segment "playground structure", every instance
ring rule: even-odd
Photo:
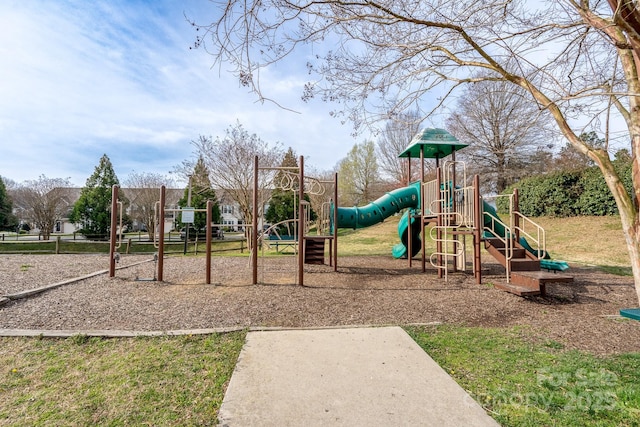
[[[325,264],[326,244],[329,250],[328,264],[337,272],[338,266],[338,229],[369,227],[403,211],[398,224],[399,243],[392,248],[393,258],[406,258],[410,267],[419,253],[422,272],[426,272],[427,262],[437,270],[438,277],[447,280],[450,272],[467,271],[470,263],[477,284],[482,282],[481,246],[505,268],[505,283],[494,283],[495,287],[519,295],[544,295],[548,283],[573,281],[573,277],[561,273],[569,267],[565,262],[551,260],[546,248],[545,229],[519,212],[517,191],[508,196],[508,221],[503,221],[492,206],[480,194],[480,178],[476,174],[471,180],[467,177],[465,164],[455,160],[455,152],[467,146],[442,129],[424,129],[416,135],[399,157],[409,159],[408,168],[412,158],[420,158],[420,180],[389,192],[364,207],[338,207],[337,172],[332,181],[323,181],[304,175],[304,158],[300,155],[298,167],[260,167],[258,156],[254,160],[253,213],[261,213],[258,174],[277,171],[282,179],[274,185],[296,194],[298,208],[292,219],[264,228],[260,215],[253,215],[249,238],[252,284],[258,284],[258,265],[259,247],[292,248],[296,258],[296,284],[304,285],[304,264]],[[156,207],[157,239],[156,243],[157,280],[163,282],[165,191],[163,186]],[[116,234],[118,213],[122,219],[122,207],[117,200],[117,186],[113,186],[110,258],[110,277],[114,277],[119,245]],[[329,200],[322,205],[320,225],[315,235],[309,235],[309,203],[304,201],[304,194],[329,195]],[[211,205],[208,201],[207,212],[205,278],[206,284],[211,284]],[[428,158],[436,159],[436,178],[430,181],[425,180],[424,160]],[[435,242],[436,249],[427,258],[426,239]],[[285,224],[289,229],[285,236],[279,235],[276,227]],[[442,166],[440,161],[450,156]],[[272,240],[272,229],[276,238]]]
[[[473,256],[472,267],[477,284],[482,282],[481,245],[505,268],[506,283],[496,283],[496,287],[518,295],[544,295],[546,283],[573,281],[573,277],[557,273],[568,269],[566,262],[551,260],[546,248],[545,229],[519,212],[517,189],[508,199],[508,221],[503,221],[492,206],[480,196],[479,175],[474,176],[472,180],[467,179],[465,164],[455,160],[455,152],[467,146],[442,129],[424,129],[416,135],[409,145],[398,157],[405,158],[419,158],[422,166],[420,180],[386,194],[365,206],[348,208],[338,207],[335,226],[339,228],[357,228],[371,226],[406,209],[399,222],[398,229],[400,242],[393,247],[392,253],[395,258],[407,258],[411,267],[413,257],[421,253],[422,272],[426,271],[427,258],[425,245],[427,237],[435,241],[436,249],[429,257],[429,263],[437,269],[439,277],[446,280],[450,269],[454,271],[467,270],[468,238],[472,239]],[[425,181],[424,161],[428,157],[436,160],[436,179]],[[448,156],[452,158],[440,166],[440,160]],[[426,233],[428,224],[432,228]]]
[[[300,203],[297,221],[297,234],[285,240],[285,245],[303,242],[302,249],[296,251],[298,284],[304,284],[303,263],[324,263],[324,246],[326,241],[330,242],[330,264],[337,270],[337,229],[369,227],[403,211],[398,226],[400,242],[392,248],[393,258],[406,258],[411,268],[414,257],[421,253],[421,269],[425,273],[427,264],[426,239],[435,241],[436,250],[428,256],[428,263],[437,269],[438,277],[447,280],[450,271],[467,271],[469,267],[467,260],[471,252],[471,267],[477,283],[482,283],[482,268],[481,261],[482,245],[505,269],[505,283],[495,283],[497,288],[519,295],[544,295],[548,283],[573,281],[572,277],[561,273],[569,268],[566,262],[551,260],[546,248],[546,236],[543,228],[519,212],[517,189],[508,198],[508,221],[503,221],[492,205],[481,196],[479,175],[468,180],[465,164],[455,160],[455,152],[467,146],[442,129],[425,129],[416,135],[409,145],[398,157],[405,158],[420,158],[420,180],[389,192],[365,206],[353,207],[337,207],[337,173],[334,182],[334,190],[327,213],[328,228],[319,228],[317,237],[306,235],[305,206]],[[306,183],[303,165],[304,158],[300,157],[300,168],[292,168],[299,174],[298,199],[303,200]],[[436,160],[436,179],[425,181],[424,161],[428,157]],[[257,251],[253,251],[254,283],[257,283]],[[256,158],[254,166],[256,177],[260,170]],[[258,243],[258,235],[254,233],[254,248]],[[440,161],[450,156],[450,160],[445,161],[441,168]],[[258,201],[254,200],[254,211],[257,211]],[[257,231],[257,217],[252,228]]]
[[[334,198],[337,198],[337,173],[333,181],[324,181],[304,176],[304,159],[300,156],[300,166],[292,168],[282,167],[259,168],[257,155],[254,162],[254,188],[258,190],[258,175],[260,171],[275,170],[281,171],[286,179],[280,184],[282,188],[298,192],[298,200],[302,200],[296,218],[285,222],[293,225],[293,232],[289,234],[287,240],[279,239],[268,243],[293,247],[298,259],[296,270],[298,284],[303,284],[303,263],[324,264],[325,241],[330,241],[330,265],[337,266],[337,229],[333,236],[307,236],[309,204],[304,201],[304,194],[324,194],[327,184],[332,184],[334,189]],[[153,280],[164,281],[165,216],[167,212],[181,210],[166,208],[166,189],[163,185],[159,190],[159,199],[155,205],[155,221],[154,245],[157,250],[154,256],[155,266]],[[115,184],[112,189],[111,222],[110,226],[109,277],[115,277],[116,264],[120,259],[119,249],[122,243],[122,234],[116,231],[122,229],[123,207],[118,198],[119,187]],[[267,234],[258,227],[258,216],[254,214],[252,223],[249,227],[250,231],[249,243],[251,255],[252,284],[258,284],[258,248]],[[214,225],[211,218],[212,202],[208,200],[206,209],[189,209],[190,212],[206,212],[205,273],[205,284],[211,284],[211,244]],[[253,191],[253,212],[262,212],[258,208],[259,190]],[[303,242],[302,250],[299,250],[299,242]],[[299,182],[305,183],[300,187]]]
[[[293,224],[293,232],[288,233],[285,240],[280,237],[274,241],[270,239],[270,230],[276,230],[281,223],[274,224],[265,230],[260,230],[258,215],[253,215],[252,220],[250,249],[251,247],[252,284],[258,284],[258,263],[259,247],[275,245],[277,250],[279,245],[285,245],[293,248],[297,258],[296,269],[296,282],[300,285],[304,285],[304,264],[325,264],[325,246],[329,241],[329,264],[337,272],[337,228],[332,229],[329,233],[323,233],[319,229],[317,235],[308,235],[310,206],[304,199],[304,194],[312,194],[321,195],[326,193],[326,188],[330,184],[333,188],[332,200],[337,200],[337,173],[332,181],[324,181],[304,175],[304,157],[300,155],[297,167],[260,167],[257,155],[254,159],[254,179],[253,204],[252,209],[254,213],[261,212],[259,205],[264,206],[264,203],[259,203],[259,173],[267,171],[278,171],[282,179],[274,185],[286,191],[293,191],[299,203],[293,219],[283,222]],[[331,206],[334,217],[338,207],[331,202],[322,207]],[[330,215],[327,211],[324,216],[328,219]]]
[[[172,211],[179,211],[179,209],[166,208],[166,186],[161,186],[159,193],[159,199],[155,204],[155,216],[156,230],[153,243],[157,251],[154,255],[153,261],[155,262],[154,273],[153,279],[141,279],[143,280],[164,281],[164,275],[165,217],[166,213]],[[116,264],[121,257],[117,250],[121,247],[122,237],[122,233],[117,233],[117,230],[122,230],[123,210],[122,202],[118,200],[119,187],[113,184],[112,189],[111,220],[110,226],[109,273],[109,277],[115,277]],[[212,213],[212,201],[208,200],[205,209],[190,209],[191,212],[206,212],[206,216],[205,283],[211,285],[211,243],[213,234]]]

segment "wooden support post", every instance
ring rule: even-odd
[[[251,247],[252,279],[252,284],[257,284],[258,280],[257,275],[258,269],[257,265],[258,255],[257,249],[258,233],[258,160],[258,156],[255,156],[254,161],[253,205],[252,220],[251,243]]]
[[[437,256],[438,274],[438,278],[442,279],[444,276],[442,267],[443,261],[442,253],[443,249],[442,240],[442,233],[443,219],[441,214],[442,212],[442,202],[438,202],[436,207],[437,213],[436,211],[437,222],[436,220],[437,228],[436,248]],[[439,165],[436,170],[436,186],[437,190],[438,198],[437,200],[441,200],[442,195],[442,191],[441,187],[442,183],[441,174],[441,170]],[[436,161],[438,165],[438,159],[436,156]]]
[[[409,211],[407,215],[407,225],[408,223],[407,232],[407,253],[408,265],[410,269],[412,266],[412,254],[413,250],[412,248],[411,229],[411,225],[414,214],[413,213]]]
[[[482,201],[480,195],[480,185],[479,176],[475,174],[473,183],[474,191],[474,239],[473,243],[474,247],[474,274],[477,284],[481,284],[482,279],[481,264],[481,242],[484,225],[484,219]]]
[[[456,178],[455,147],[452,147],[452,151],[451,155],[452,159],[452,171],[451,196],[451,213],[455,215],[456,210],[457,211],[455,194],[456,188]],[[457,259],[458,235],[454,233],[452,237],[453,239],[453,254],[454,259],[453,266],[453,272],[456,272],[458,270],[457,265]],[[459,224],[454,221],[454,229],[457,229]],[[449,204],[448,199],[445,203]],[[449,184],[445,183],[445,187]]]
[[[411,182],[411,171],[412,173],[411,166],[411,153],[408,153],[407,174],[407,179],[405,183],[405,186],[409,186]]]
[[[116,243],[117,233],[117,219],[118,211],[117,207],[118,195],[118,186],[113,184],[112,189],[111,214],[110,231],[110,247],[109,254],[110,258],[109,267],[109,277],[115,277],[115,267],[116,263],[115,254]]]
[[[304,202],[304,156],[299,156],[299,177],[298,200],[298,237],[297,235],[298,243],[298,285],[304,285],[304,274],[305,240],[305,218],[303,200]]]
[[[424,143],[420,147],[420,188],[419,192],[420,198],[420,221],[421,243],[421,267],[423,274],[426,270],[426,254],[425,247],[426,249],[425,234],[425,214],[426,210],[424,188],[425,177],[424,158]],[[410,221],[408,230],[409,232],[408,241],[411,241],[411,224]],[[412,257],[412,252],[409,252],[408,256]]]
[[[408,257],[407,255],[408,263],[408,267],[411,268],[412,264],[412,251],[411,238],[410,240],[411,234],[411,215],[410,212],[407,216],[408,223],[408,227],[407,232],[409,237],[407,240],[407,247]],[[408,175],[406,183],[406,187],[410,184],[411,180],[411,155],[412,154],[408,153],[408,160],[407,171]],[[420,189],[420,196],[422,196],[422,191]],[[422,182],[421,185],[422,187]]]
[[[336,272],[338,267],[337,259],[338,247],[338,234],[337,229],[338,229],[337,225],[338,215],[338,173],[335,173],[334,178],[334,205],[333,212],[334,216],[333,237],[333,254],[334,258],[333,262],[334,266],[334,272]]]
[[[212,225],[212,209],[213,205],[211,200],[207,200],[206,207],[207,210],[206,215],[206,222],[207,220],[206,230],[206,284],[211,284],[211,263]]]
[[[158,233],[158,245],[157,280],[161,282],[163,281],[163,272],[164,250],[165,215],[166,193],[166,188],[163,184],[160,189],[160,201],[158,211],[159,216]]]
[[[520,224],[520,217],[515,213],[518,212],[519,214],[519,193],[517,188],[514,188],[513,199],[513,212],[511,213],[512,217],[512,223],[514,227],[514,231],[516,242],[519,242],[520,236],[520,232],[519,228]]]

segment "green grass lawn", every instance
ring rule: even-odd
[[[527,329],[470,328],[444,325],[435,327],[413,327],[407,329],[412,338],[464,388],[503,426],[640,426],[640,354],[636,353],[602,357],[576,351],[565,351],[559,343],[532,344],[527,338]]]
[[[229,380],[245,338],[245,332],[196,336],[104,339],[79,336],[66,339],[0,338],[0,425],[155,425],[214,425]],[[557,342],[535,343],[527,339],[527,328],[474,328],[443,325],[439,326],[405,328],[417,343],[424,349],[503,426],[639,426],[640,415],[640,353],[601,357],[575,351],[567,351]]]
[[[128,425],[180,426],[195,425],[216,425],[216,417],[224,395],[225,386],[230,378],[245,337],[244,331],[235,333],[177,337],[108,339],[77,337],[66,339],[0,338],[0,425],[32,426],[93,425],[123,426]]]
[[[546,246],[553,259],[563,260],[573,263],[596,266],[610,273],[627,275],[631,274],[630,261],[621,227],[620,218],[615,215],[605,217],[585,217],[559,218],[541,217],[532,219],[546,230]],[[399,242],[397,231],[399,216],[392,216],[381,223],[364,229],[354,230],[339,230],[338,253],[343,256],[354,255],[390,255],[392,246]],[[427,255],[435,250],[435,243],[430,239],[426,239]],[[484,251],[484,256],[490,256]],[[427,226],[427,233],[431,229]]]

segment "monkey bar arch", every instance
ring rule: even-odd
[[[258,284],[258,247],[259,231],[258,223],[259,201],[259,175],[260,171],[276,170],[285,172],[283,176],[283,182],[278,185],[284,189],[295,190],[299,201],[296,221],[296,238],[298,247],[297,254],[297,281],[298,285],[304,285],[304,267],[306,248],[306,235],[305,212],[304,193],[323,194],[325,182],[309,177],[305,177],[304,170],[304,156],[299,156],[299,167],[259,167],[259,156],[254,156],[254,174],[252,207],[251,248],[252,284]],[[330,247],[330,263],[336,271],[337,267],[337,228],[333,227],[330,236],[321,237],[331,241]],[[335,173],[333,202],[333,216],[337,216],[337,174]],[[296,190],[293,176],[297,176],[298,185]]]

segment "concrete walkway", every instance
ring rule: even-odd
[[[249,332],[219,412],[220,425],[225,427],[268,426],[467,426],[499,426],[474,400],[399,327]]]

